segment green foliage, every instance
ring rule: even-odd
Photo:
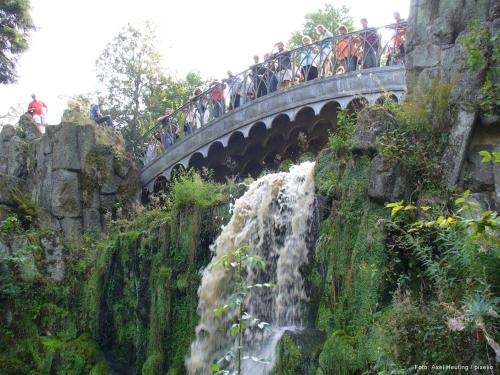
[[[442,176],[441,159],[448,140],[448,131],[451,126],[452,112],[448,102],[452,85],[436,79],[429,80],[423,79],[414,85],[409,96],[400,104],[388,100],[384,102],[384,107],[396,117],[398,126],[387,131],[380,135],[378,139],[382,146],[382,154],[386,159],[399,163],[405,172],[414,177],[417,190],[435,188],[441,185]]]
[[[481,93],[480,108],[485,112],[491,114],[497,113],[500,105],[500,91],[497,77],[498,73],[498,65],[500,62],[500,48],[498,42],[500,38],[500,32],[496,30],[491,34],[489,29],[477,19],[470,22],[467,27],[469,33],[464,40],[464,45],[466,49],[466,65],[470,71],[477,71],[486,70],[485,78],[481,88]]]
[[[128,141],[135,144],[138,134],[138,122],[145,112],[145,102],[156,86],[163,84],[166,79],[162,71],[161,58],[156,46],[157,41],[155,32],[151,24],[145,23],[138,26],[128,24],[106,47],[96,62],[97,77],[106,90],[107,101],[110,107],[110,113],[114,121],[121,127],[126,127],[124,135]]]
[[[300,350],[290,336],[285,334],[281,339],[278,346],[277,351],[277,355],[279,360],[273,370],[274,375],[292,375],[302,373],[304,373],[304,367],[305,361]]]
[[[176,174],[172,180],[173,185],[169,194],[169,198],[172,206],[178,209],[193,206],[205,207],[212,206],[223,201],[227,198],[224,194],[221,186],[211,181],[205,181],[198,173],[191,169],[189,171]]]
[[[31,31],[35,28],[30,15],[30,4],[29,0],[8,0],[0,3],[0,72],[0,84],[6,84],[15,82],[17,78],[16,70],[17,56],[28,48],[28,38]]]
[[[332,4],[325,4],[324,8],[314,12],[307,13],[304,17],[304,22],[302,30],[298,30],[292,33],[288,43],[290,49],[302,46],[302,38],[305,34],[315,40],[320,39],[316,31],[316,26],[321,24],[334,34],[340,25],[345,25],[349,30],[353,29],[354,25],[352,16],[349,14],[350,8],[344,5],[337,7]]]
[[[91,95],[80,94],[70,99],[67,104],[67,109],[64,110],[61,121],[64,122],[78,124],[86,124],[90,122],[89,115],[90,109],[92,102]]]
[[[351,146],[352,140],[352,136],[354,132],[356,121],[355,114],[351,113],[346,109],[341,109],[337,111],[337,126],[336,130],[329,135],[329,145],[331,150],[338,156],[346,154],[349,150]]]
[[[392,330],[397,350],[396,357],[405,366],[432,361],[466,364],[473,360],[486,362],[491,350],[496,348],[494,338],[498,333],[498,298],[492,296],[492,291],[497,291],[500,284],[497,270],[499,266],[498,230],[500,223],[495,212],[482,210],[477,203],[469,200],[470,191],[466,191],[462,196],[455,199],[456,212],[447,212],[435,207],[420,207],[410,204],[405,206],[403,200],[386,206],[392,210],[393,221],[388,225],[392,232],[391,237],[399,253],[410,257],[404,262],[415,262],[401,276],[397,295],[394,301],[394,315]],[[478,335],[470,336],[476,330],[482,332],[491,349],[481,345]],[[426,303],[415,305],[411,295],[425,296]],[[416,351],[417,347],[430,349]],[[469,331],[465,329],[466,325],[470,327]]]
[[[350,373],[367,369],[389,350],[383,325],[376,322],[377,312],[385,292],[386,258],[384,248],[384,233],[379,221],[384,215],[382,208],[367,199],[369,158],[357,156],[347,160],[340,160],[332,155],[324,153],[324,160],[316,165],[325,180],[317,182],[328,187],[329,194],[333,199],[331,216],[321,223],[314,261],[317,274],[311,272],[309,278],[314,276],[313,282],[318,285],[320,296],[315,325],[326,332],[333,332],[325,344],[319,358],[317,374]]]

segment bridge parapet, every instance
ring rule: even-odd
[[[141,172],[141,183],[151,192],[158,178],[169,180],[174,169],[180,166],[186,168],[197,165],[203,160],[207,161],[213,155],[212,159],[227,157],[222,150],[237,147],[230,143],[235,143],[237,138],[241,147],[246,142],[245,150],[251,153],[261,152],[266,153],[265,147],[253,148],[247,144],[254,142],[250,138],[259,138],[259,142],[267,144],[272,132],[276,132],[282,119],[289,123],[295,122],[299,126],[298,118],[307,111],[312,119],[309,125],[300,128],[311,133],[311,137],[326,138],[325,134],[320,136],[312,134],[314,126],[320,121],[331,121],[325,126],[332,129],[335,115],[324,115],[325,108],[345,108],[356,103],[363,102],[367,104],[373,104],[389,92],[399,101],[406,89],[404,66],[389,66],[381,68],[373,68],[314,80],[263,96],[222,115],[209,125],[196,130],[182,141],[168,147],[166,152],[144,166]],[[278,136],[283,144],[289,141],[293,126]],[[257,136],[256,132],[269,132],[267,137]],[[232,153],[233,156],[241,153],[237,150]]]

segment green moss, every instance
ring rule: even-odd
[[[274,375],[295,375],[293,374],[303,373],[304,369],[304,360],[301,352],[291,337],[285,334],[280,341],[277,351],[278,357],[279,359],[273,371]]]

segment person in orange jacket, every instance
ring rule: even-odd
[[[348,31],[347,27],[343,25],[338,27],[339,36],[335,48],[335,52],[338,64],[343,66],[346,72],[355,71],[357,66],[357,44],[356,39],[349,35],[347,35]]]

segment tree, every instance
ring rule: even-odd
[[[29,0],[0,0],[0,84],[6,84],[15,82],[17,78],[16,68],[17,56],[28,48],[28,41],[29,33],[35,28],[30,15],[30,5]]]
[[[145,103],[152,118],[156,118],[162,115],[166,107],[168,106],[174,110],[180,107],[188,101],[196,88],[205,86],[206,82],[197,71],[188,73],[184,79],[178,80],[171,77],[165,78],[160,84],[152,86],[150,94],[146,99]]]
[[[91,98],[96,95],[86,94],[80,94],[75,96],[74,96],[68,101],[67,108],[64,110],[61,121],[79,124],[85,124],[91,121],[89,117],[89,113],[92,101]]]
[[[109,43],[96,62],[97,78],[104,86],[107,92],[107,104],[114,122],[124,129],[124,135],[129,142],[136,143],[138,136],[139,119],[146,113],[146,102],[154,89],[167,81],[161,67],[161,57],[156,48],[157,39],[152,27],[148,22],[138,27],[129,24]]]
[[[330,4],[326,4],[323,9],[321,9],[315,12],[307,13],[304,18],[305,19],[302,30],[298,30],[292,33],[288,43],[290,49],[298,47],[302,45],[302,38],[305,34],[315,40],[319,39],[316,30],[316,26],[321,24],[334,34],[340,25],[345,25],[350,31],[353,30],[353,18],[349,14],[350,8],[344,5],[338,8]]]

